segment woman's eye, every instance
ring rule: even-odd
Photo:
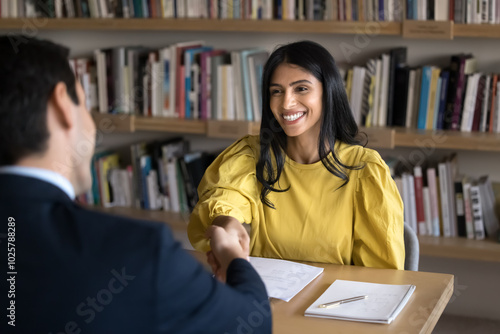
[[[281,91],[277,89],[273,89],[272,91],[271,89],[271,95],[279,94],[280,92]]]
[[[302,92],[304,92],[308,90],[307,87],[297,87],[297,91]]]

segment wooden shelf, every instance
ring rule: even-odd
[[[419,236],[420,252],[421,255],[436,257],[442,257],[460,259],[479,261],[485,261],[500,262],[500,244],[490,240],[474,240],[456,237],[452,238],[425,236]]]
[[[174,118],[148,117],[118,114],[104,114],[93,112],[93,116],[98,130],[105,134],[117,132],[153,131],[205,135],[210,138],[238,139],[248,134],[259,135],[260,122],[234,121],[217,121],[189,120]],[[360,132],[368,134],[368,148],[384,148],[391,149],[397,147],[433,148],[440,149],[469,150],[492,152],[500,152],[500,134],[471,132],[423,130],[400,128],[369,127],[371,128],[360,128]]]
[[[496,25],[488,24],[454,24],[454,37],[471,37],[492,38],[500,38],[500,24],[494,24]]]
[[[93,112],[92,116],[96,125],[97,130],[102,132],[103,134],[107,134],[115,132],[135,132],[135,116],[131,115],[121,114],[113,114]]]
[[[500,262],[500,243],[496,243],[490,240],[472,240],[464,238],[450,238],[426,236],[419,236],[420,254],[425,256],[453,258],[458,259]],[[189,218],[189,213],[176,213],[165,211],[160,211],[142,210],[133,208],[117,207],[112,208],[92,207],[93,209],[109,213],[121,215],[138,219],[144,219],[158,221],[168,224],[179,236],[186,231]]]
[[[369,34],[402,36],[402,24],[397,22],[316,21],[258,20],[235,20],[227,19],[223,20],[201,19],[118,19],[102,19],[80,18],[62,19],[32,18],[1,18],[0,23],[0,30],[21,30],[25,29],[48,30],[89,30],[106,31],[187,31],[218,32],[289,33],[353,34],[364,33]],[[454,24],[453,37],[464,37],[500,38],[500,25],[482,24]]]
[[[135,124],[136,130],[149,131],[160,131],[180,133],[193,134],[207,134],[207,126],[206,121],[198,120],[190,120],[174,118],[152,117],[135,117]]]
[[[357,34],[361,32],[366,34],[389,35],[401,35],[401,24],[396,22],[350,22],[328,21],[298,21],[276,20],[233,20],[227,19],[223,20],[201,19],[93,19],[86,18],[54,19],[38,18],[36,19],[0,19],[0,29],[20,30],[30,27],[42,30],[106,30],[115,31],[119,30],[152,31],[157,30],[180,31],[223,32],[298,33],[351,34]]]
[[[396,128],[395,137],[395,147],[407,147],[428,148],[462,150],[490,151],[495,152],[500,152],[500,134],[495,133],[463,132],[458,131],[428,130],[422,130],[402,128]]]

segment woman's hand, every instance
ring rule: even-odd
[[[250,238],[247,232],[242,223],[233,217],[227,216],[220,216],[215,218],[212,223],[213,225],[222,227],[229,234],[234,236],[238,238],[241,247],[246,254],[245,258],[248,260],[249,254],[249,248]]]
[[[212,225],[207,230],[207,237],[210,238],[211,251],[207,252],[207,261],[211,267],[214,274],[220,281],[225,282],[227,269],[230,263],[236,258],[241,258],[248,259],[248,252],[243,250],[240,243],[239,237],[233,233],[229,233],[223,228],[216,225]]]

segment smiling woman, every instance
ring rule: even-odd
[[[245,136],[225,150],[207,170],[198,190],[200,199],[191,216],[188,232],[193,247],[203,251],[209,251],[205,230],[212,224],[222,226],[229,232],[239,236],[241,244],[254,256],[387,268],[403,269],[405,255],[403,237],[403,206],[400,196],[387,166],[376,151],[364,148],[357,139],[358,129],[352,114],[342,80],[331,54],[319,44],[307,40],[281,46],[272,53],[264,69],[262,85],[262,119],[260,136]],[[209,253],[209,261],[216,273],[218,269],[217,259]],[[250,239],[241,223],[250,224]]]

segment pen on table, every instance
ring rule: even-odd
[[[362,296],[358,296],[350,298],[344,299],[339,300],[331,302],[318,305],[318,308],[329,308],[340,305],[341,304],[357,301],[366,299],[369,296],[363,295]]]

